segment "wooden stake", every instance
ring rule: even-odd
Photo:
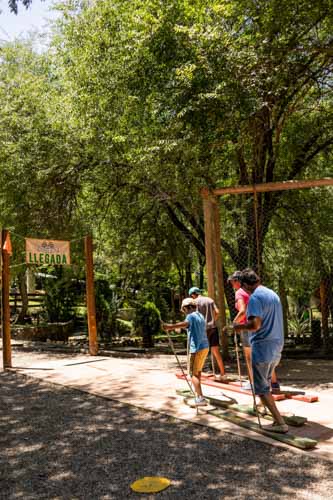
[[[228,355],[228,340],[227,335],[223,332],[223,328],[226,324],[225,296],[224,287],[223,267],[222,262],[222,255],[220,239],[220,216],[219,207],[216,199],[215,198],[213,205],[214,224],[215,230],[215,252],[216,258],[215,265],[216,269],[217,285],[217,303],[220,313],[219,320],[220,334],[223,351],[225,357],[229,356]]]
[[[9,300],[10,284],[10,270],[9,266],[10,262],[10,256],[7,250],[4,250],[3,246],[10,231],[4,229],[2,232],[1,244],[2,254],[2,327],[3,361],[3,365],[4,369],[12,367],[11,344],[10,317],[10,304]]]
[[[208,189],[203,189],[201,193],[203,200],[204,219],[205,237],[206,268],[207,272],[207,281],[208,295],[215,300],[214,272],[214,243],[213,224],[212,211],[213,213],[211,197],[210,193]]]
[[[87,312],[88,327],[89,341],[89,351],[90,355],[97,355],[98,351],[97,333],[95,300],[94,285],[93,257],[93,241],[91,235],[85,237],[85,246],[86,268],[86,290]]]

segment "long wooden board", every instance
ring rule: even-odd
[[[213,387],[222,389],[228,391],[230,391],[243,394],[244,395],[248,395],[252,396],[252,395],[251,391],[246,391],[237,386],[216,381],[202,375],[201,378],[201,384],[207,385]],[[273,395],[274,400],[278,401],[287,399],[286,398],[283,394],[278,394],[280,395]],[[177,378],[181,379],[185,379],[184,375],[181,373],[176,373]]]
[[[249,405],[245,405],[237,404],[207,395],[204,395],[205,399],[208,400],[209,404],[232,411],[232,412],[245,414],[251,416],[256,416],[256,413],[253,407]],[[282,413],[283,418],[288,425],[298,427],[303,426],[307,422],[307,418],[295,415],[287,415]],[[187,390],[176,390],[177,394],[178,394],[186,398],[190,397],[191,392]],[[264,414],[259,417],[270,420],[274,420],[270,414]]]
[[[228,390],[252,396],[251,391],[246,391],[240,387],[239,382],[232,380],[229,382],[227,384],[219,381],[213,380],[211,374],[201,373],[201,383],[207,385],[220,388],[224,390]],[[299,400],[299,401],[311,403],[320,401],[318,395],[307,394],[302,391],[290,391],[286,390],[288,391],[273,392],[272,396],[275,401],[279,401],[287,399]],[[178,373],[177,375],[178,378],[185,378],[182,376],[178,377]]]
[[[305,450],[313,449],[317,445],[317,441],[309,438],[296,436],[289,433],[285,434],[279,434],[262,428],[257,424],[246,419],[238,416],[228,410],[210,410],[206,413],[210,414],[239,426],[255,432],[294,447]]]
[[[273,395],[284,395],[286,399],[290,399],[297,400],[310,403],[317,402],[319,399],[317,395],[312,394],[308,394],[307,395],[305,391],[291,390],[282,390],[284,389],[277,391],[273,391]],[[236,381],[230,381],[227,385],[232,385],[238,387],[240,387],[240,383]],[[207,377],[210,378],[210,376]]]

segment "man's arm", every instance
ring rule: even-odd
[[[219,310],[216,305],[215,302],[213,308],[213,312],[214,320],[216,321],[219,316]]]
[[[187,321],[182,321],[184,322],[180,322],[172,324],[163,323],[162,328],[164,329],[162,330],[168,331],[176,329],[184,328],[188,328],[189,324],[189,322]]]
[[[250,332],[254,332],[260,329],[262,324],[262,320],[260,317],[256,316],[253,316],[249,317],[247,322],[242,324],[233,324],[233,329],[236,333],[240,333],[243,331]]]

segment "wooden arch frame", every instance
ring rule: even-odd
[[[257,193],[290,190],[295,190],[327,186],[333,186],[333,178],[325,178],[321,179],[292,181],[277,182],[249,185],[241,185],[230,187],[213,189],[205,188],[201,189],[201,195],[203,203],[205,238],[206,267],[208,295],[215,300],[220,310],[220,327],[223,352],[228,353],[228,338],[223,334],[222,329],[226,322],[225,298],[221,246],[220,242],[221,238],[220,221],[218,202],[219,197],[226,195],[235,195],[245,193]],[[321,285],[320,289],[321,303],[325,311],[327,307],[326,302],[327,297],[324,289]]]

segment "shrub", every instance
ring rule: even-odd
[[[75,308],[78,304],[80,299],[80,294],[76,283],[77,282],[67,277],[62,277],[50,280],[46,283],[45,288],[46,293],[43,300],[43,309],[47,317],[49,322],[66,322],[75,317]]]
[[[148,301],[143,304],[137,305],[136,310],[135,323],[135,327],[140,333],[143,339],[143,347],[154,347],[153,335],[154,335],[160,332],[160,313],[158,309],[154,303]]]
[[[114,290],[110,286],[108,281],[100,279],[95,281],[95,292],[96,314],[97,329],[101,337],[105,340],[110,340],[113,334],[116,330],[116,316],[120,304],[120,300]]]

